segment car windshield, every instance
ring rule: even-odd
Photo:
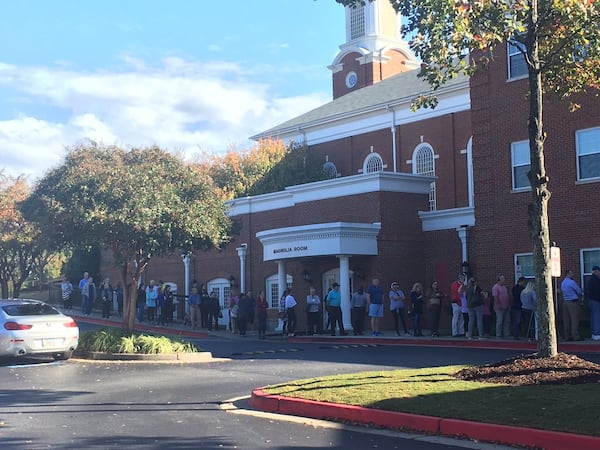
[[[8,305],[3,307],[4,312],[10,316],[25,316],[48,315],[57,315],[61,313],[49,305],[41,303],[23,303],[21,304]]]

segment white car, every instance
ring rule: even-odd
[[[0,299],[0,356],[50,355],[57,360],[68,360],[78,345],[79,329],[75,321],[70,317],[63,314],[53,307],[43,302],[35,300],[19,299],[4,300]]]

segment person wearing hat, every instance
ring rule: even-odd
[[[592,267],[592,276],[588,279],[587,288],[587,292],[586,292],[590,307],[591,315],[591,323],[592,339],[600,342],[600,266],[596,265]]]
[[[327,301],[329,309],[329,313],[331,317],[331,335],[335,337],[336,331],[336,323],[338,324],[341,336],[346,335],[342,319],[341,302],[341,295],[339,289],[340,285],[336,282],[332,286],[332,291],[330,291],[327,297]]]
[[[563,297],[563,316],[564,338],[569,341],[577,340],[581,340],[579,334],[579,301],[582,291],[574,279],[574,275],[572,270],[565,270],[565,276],[561,284],[561,289]]]

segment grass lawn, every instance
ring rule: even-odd
[[[269,386],[263,390],[267,393],[327,402],[348,404],[370,408],[517,426],[600,436],[600,384],[596,383],[573,385],[536,385],[516,386],[456,380],[451,374],[465,366],[447,366],[413,370],[376,371],[299,380],[283,384]]]

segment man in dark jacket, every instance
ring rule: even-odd
[[[591,315],[591,320],[592,340],[600,340],[600,266],[596,265],[592,269],[592,275],[589,279],[587,285],[587,292],[586,292],[589,303]]]

